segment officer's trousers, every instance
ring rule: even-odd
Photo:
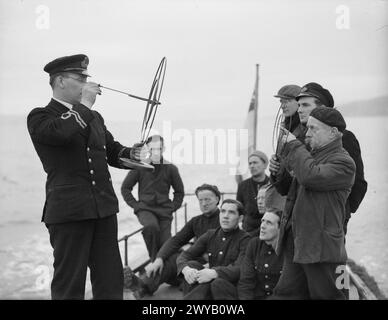
[[[87,268],[90,267],[90,274],[93,296],[94,299],[123,299],[123,269],[117,239],[117,214],[104,218],[79,221],[64,223],[46,225],[50,235],[50,242],[54,251],[54,273],[51,285],[51,295],[52,299],[84,299]]]

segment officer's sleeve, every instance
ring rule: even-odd
[[[238,296],[240,300],[254,300],[254,291],[256,284],[256,272],[254,263],[255,259],[256,250],[255,245],[258,238],[254,238],[249,241],[246,251],[246,254],[241,265],[240,273],[240,277],[237,288],[238,292]]]
[[[177,264],[177,273],[178,275],[182,272],[183,268],[187,266],[189,261],[194,260],[197,258],[201,257],[206,251],[208,244],[209,238],[211,234],[214,230],[213,231],[209,231],[204,234],[200,237],[198,239],[192,246],[185,251],[182,252],[178,257],[176,262]]]
[[[89,123],[93,120],[94,116],[90,109],[80,103],[71,109],[57,117],[55,117],[44,108],[36,108],[30,112],[27,118],[27,127],[33,141],[44,144],[51,145],[64,145],[70,142],[74,136],[76,134],[86,129]]]

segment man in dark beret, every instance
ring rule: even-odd
[[[293,175],[282,217],[277,251],[278,255],[284,254],[283,270],[278,283],[274,290],[274,298],[279,299],[346,299],[346,294],[341,284],[337,279],[344,271],[347,258],[345,247],[343,224],[346,217],[345,204],[354,181],[356,167],[354,161],[342,147],[342,136],[346,126],[345,122],[339,111],[328,107],[320,106],[312,110],[308,119],[306,137],[305,141],[311,151],[291,133],[287,131],[283,137],[285,145],[283,156],[284,165]]]
[[[350,155],[356,164],[356,173],[355,182],[346,204],[346,218],[344,224],[344,231],[347,232],[347,225],[352,213],[356,212],[366,193],[367,189],[367,183],[364,177],[364,167],[359,142],[353,133],[348,130],[344,130],[342,137],[343,146]],[[334,108],[334,99],[330,92],[317,83],[311,82],[302,87],[301,91],[296,98],[299,104],[298,115],[299,113],[300,123],[293,133],[297,138],[303,141],[307,130],[307,121],[310,114],[317,106],[325,106],[330,108]],[[280,168],[279,160],[273,156],[270,161],[271,181],[280,193],[286,193],[292,180],[289,174]]]
[[[92,108],[96,100],[96,95],[102,93],[97,83],[87,82],[89,75],[87,70],[89,59],[83,54],[58,58],[52,61],[43,68],[49,74],[53,97],[46,107],[32,109],[27,118],[27,125],[33,144],[47,174],[46,191],[46,199],[41,220],[46,224],[54,252],[54,272],[51,288],[52,299],[84,299],[87,266],[90,270],[93,295],[94,299],[123,299],[123,269],[117,241],[117,222],[118,202],[113,187],[108,165],[124,169],[119,157],[140,160],[140,147],[126,148],[116,141],[106,127],[102,116]]]

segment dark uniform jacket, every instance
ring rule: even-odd
[[[219,221],[219,208],[210,214],[201,214],[190,219],[178,233],[174,236],[166,241],[158,252],[157,257],[163,258],[163,262],[164,261],[173,254],[177,252],[183,246],[187,244],[190,240],[194,238],[196,240],[207,231],[210,229],[215,229],[220,226]]]
[[[285,244],[285,233],[291,223],[294,240],[294,263],[316,263],[320,262],[341,263],[345,262],[347,258],[344,243],[344,235],[343,226],[345,219],[345,204],[354,181],[355,171],[355,163],[349,155],[342,147],[342,141],[338,138],[325,146],[309,153],[304,144],[297,140],[287,143],[285,149],[285,164],[288,171],[294,173],[294,177],[290,186],[280,226],[280,232],[277,250],[277,255],[281,254]]]
[[[172,212],[180,208],[184,197],[184,186],[177,167],[163,159],[161,164],[154,164],[155,170],[151,172],[143,170],[131,170],[127,175],[123,182],[121,189],[123,197],[127,204],[133,208],[136,214],[139,210],[147,210],[168,217],[172,219]],[[136,200],[132,194],[133,187],[138,183],[138,193],[139,201]],[[169,192],[171,185],[174,191],[173,201],[171,201],[169,197]]]
[[[81,104],[76,105],[70,110],[53,98],[46,107],[33,109],[28,116],[27,125],[33,143],[47,175],[46,190],[46,199],[43,211],[42,221],[49,224],[107,217],[118,212],[118,201],[113,188],[110,174],[108,170],[108,164],[118,168],[122,168],[119,158],[121,155],[129,158],[130,148],[125,148],[113,139],[112,135],[105,127],[103,118],[98,112],[89,109]]]
[[[251,232],[257,230],[260,225],[262,216],[259,212],[257,204],[257,197],[259,189],[269,187],[269,179],[266,175],[264,182],[260,183],[255,182],[252,177],[245,180],[239,183],[236,198],[239,201],[243,204],[245,210],[245,214],[243,219],[243,223],[242,227],[244,231]]]
[[[259,237],[254,237],[249,242],[247,247],[245,256],[240,269],[240,279],[238,283],[238,296],[240,300],[254,300],[263,299],[272,294],[273,290],[277,283],[281,274],[282,270],[283,259],[281,257],[277,256],[274,249],[264,241],[260,241]]]
[[[204,253],[208,253],[209,264],[209,268],[214,269],[217,273],[219,277],[235,284],[237,284],[240,273],[240,266],[245,254],[246,249],[250,236],[244,231],[238,228],[228,232],[223,231],[220,226],[218,229],[208,231],[204,234],[195,242],[193,246],[180,254],[177,259],[177,270],[179,275],[183,268],[188,265],[189,261],[196,260],[200,258]]]
[[[364,167],[359,143],[357,139],[353,133],[347,129],[343,133],[342,141],[344,149],[347,151],[354,161],[356,165],[355,181],[350,194],[348,198],[347,207],[347,218],[350,218],[350,213],[355,213],[362,201],[367,191],[367,187],[368,185],[364,177]]]

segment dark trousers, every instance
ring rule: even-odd
[[[123,269],[117,239],[117,216],[113,215],[106,218],[47,225],[50,237],[50,242],[54,251],[54,273],[51,285],[51,295],[52,299],[84,299],[87,268],[89,265],[92,290],[94,299],[123,299]]]
[[[219,278],[215,278],[211,283],[211,287],[210,289],[214,300],[238,300],[237,286],[233,284],[227,280]]]
[[[177,276],[177,269],[176,260],[180,252],[177,252],[165,260],[163,265],[163,269],[160,275],[159,272],[156,276],[150,277],[145,277],[147,276],[141,278],[146,287],[149,294],[153,294],[157,290],[161,284],[166,283],[175,286],[179,286],[182,280],[181,276]]]
[[[154,212],[143,210],[137,211],[137,216],[139,221],[144,228],[142,233],[151,261],[155,260],[158,250],[160,249],[164,242],[168,240],[171,236],[171,218],[158,217]]]
[[[234,300],[238,299],[236,287],[228,281],[220,278],[217,278],[207,283],[200,283],[188,284],[184,279],[183,289],[184,295],[183,299],[186,300]],[[203,269],[203,265],[197,261],[190,261],[188,264],[190,267],[199,270]]]
[[[282,273],[272,295],[269,299],[295,299],[293,300],[301,299],[305,300],[310,299],[328,299],[333,300],[346,299],[346,296],[341,288],[336,288],[336,280],[339,275],[336,272],[337,267],[341,265],[336,263],[320,263],[302,264],[293,262],[294,249],[292,232],[289,230],[286,241],[286,247],[284,251],[284,260],[282,269]]]

